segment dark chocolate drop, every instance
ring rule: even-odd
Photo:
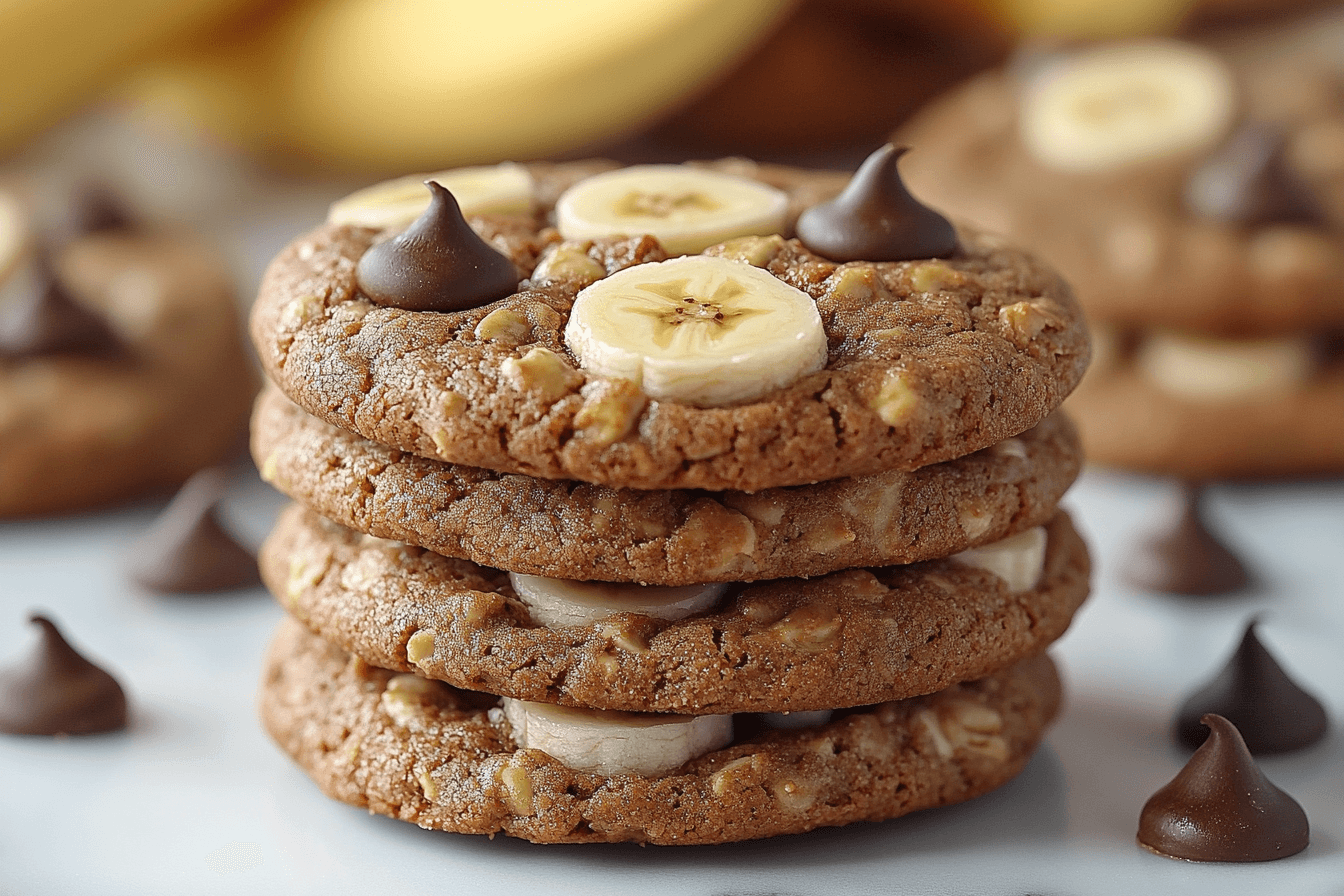
[[[1247,626],[1239,646],[1219,675],[1188,699],[1177,715],[1175,733],[1179,740],[1193,750],[1204,742],[1206,735],[1201,719],[1206,713],[1215,713],[1228,719],[1237,727],[1251,753],[1259,755],[1281,753],[1303,748],[1321,740],[1328,727],[1327,715],[1321,703],[1293,682],[1256,636],[1257,621],[1253,619]]]
[[[360,290],[372,301],[381,305],[419,311],[457,311],[483,306],[515,292],[520,279],[514,263],[480,238],[465,220],[453,195],[437,182],[428,181],[432,196],[428,209],[400,235],[370,248],[359,260],[355,276]]]
[[[1174,519],[1164,524],[1156,533],[1140,543],[1123,567],[1124,578],[1136,587],[1156,592],[1201,596],[1226,594],[1242,589],[1250,583],[1250,576],[1243,562],[1218,540],[1205,523],[1202,510],[1204,490],[1200,484],[1187,483],[1182,486],[1180,510]]]
[[[226,491],[227,481],[223,470],[213,468],[197,472],[185,485],[133,547],[128,573],[135,582],[148,589],[162,593],[204,593],[252,587],[261,584],[255,557],[224,529],[217,517],[218,506]]]
[[[39,640],[23,660],[0,671],[0,733],[32,735],[84,735],[119,730],[127,724],[127,702],[123,689],[110,674],[87,660],[67,643],[53,622],[45,616],[34,614],[29,620],[40,627]]]
[[[798,237],[809,250],[836,262],[861,261],[898,261],[951,256],[957,247],[957,235],[951,223],[939,213],[921,204],[908,192],[899,175],[897,162],[908,149],[887,144],[870,155],[860,167],[842,193],[833,200],[808,208],[799,218],[796,229]]]
[[[121,343],[105,320],[73,300],[59,282],[45,256],[39,253],[32,263],[14,272],[4,290],[9,296],[0,311],[0,357],[19,358],[58,354],[107,354],[117,352]]]
[[[1249,124],[1237,131],[1225,145],[1194,172],[1186,186],[1185,203],[1194,215],[1225,223],[1252,226],[1280,223],[1324,224],[1325,217],[1319,202],[1311,189],[1288,165],[1284,156],[1284,140],[1278,131],[1264,124]]]
[[[1287,857],[1305,849],[1309,841],[1309,823],[1302,806],[1268,780],[1253,759],[1235,726],[1220,715],[1209,713],[1201,721],[1209,730],[1208,737],[1177,776],[1148,800],[1141,813],[1137,840],[1144,846],[1161,855],[1195,861],[1222,862],[1261,862]]]
[[[103,184],[90,183],[82,186],[74,200],[70,228],[75,235],[134,230],[139,226],[122,200],[115,192]]]

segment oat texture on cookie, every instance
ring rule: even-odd
[[[1057,503],[1082,464],[1072,425],[1054,410],[1082,376],[1090,345],[1070,289],[1046,266],[995,238],[954,226],[903,188],[893,147],[882,148],[853,178],[732,161],[684,166],[510,165],[431,175],[508,201],[469,207],[444,227],[443,187],[428,206],[415,203],[410,177],[369,188],[335,204],[328,224],[294,243],[271,265],[252,317],[253,335],[272,383],[255,408],[251,449],[265,479],[297,502],[279,520],[258,558],[265,583],[290,616],[275,638],[262,687],[262,716],[273,738],[329,795],[431,828],[559,842],[723,843],[887,817],[972,798],[1019,772],[1059,705],[1059,683],[1045,654],[1087,596],[1088,552]],[[456,262],[424,261],[469,245],[506,261],[514,281],[498,296],[452,277]],[[388,258],[412,257],[427,276],[372,277]]]

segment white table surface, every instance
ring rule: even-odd
[[[1056,649],[1068,686],[1067,709],[1022,777],[979,801],[886,822],[722,847],[556,846],[429,832],[327,800],[263,734],[255,717],[254,693],[264,646],[282,611],[260,590],[210,597],[160,597],[138,592],[118,567],[131,540],[153,516],[155,506],[56,520],[0,523],[0,663],[16,658],[36,636],[24,620],[32,607],[51,612],[79,648],[118,674],[133,701],[131,726],[122,734],[61,740],[0,736],[0,894],[377,894],[464,893],[628,894],[654,888],[673,894],[1134,894],[1139,893],[1344,894],[1344,604],[1339,569],[1344,543],[1344,483],[1222,487],[1213,491],[1211,512],[1266,585],[1239,599],[1190,600],[1136,593],[1116,581],[1115,562],[1164,500],[1165,485],[1090,472],[1067,499],[1095,551],[1094,595]],[[1312,846],[1296,857],[1259,865],[1201,865],[1159,858],[1136,846],[1134,835],[1143,800],[1175,774],[1185,759],[1167,733],[1180,699],[1222,665],[1251,613],[1266,611],[1261,636],[1292,672],[1326,703],[1334,724],[1326,741],[1299,754],[1262,761],[1268,776],[1304,804],[1312,825]],[[247,542],[261,539],[281,501],[248,470],[240,470],[227,516]]]

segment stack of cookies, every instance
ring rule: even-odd
[[[287,247],[268,271],[253,316],[253,335],[272,385],[255,408],[252,449],[265,478],[294,499],[261,552],[262,576],[289,613],[267,656],[260,711],[272,736],[332,797],[429,828],[558,842],[720,843],[882,818],[968,799],[1002,784],[1022,769],[1059,705],[1060,683],[1044,649],[1064,631],[1087,593],[1087,550],[1056,505],[1082,463],[1073,427],[1054,410],[1083,375],[1089,347],[1081,314],[1061,279],[1029,256],[970,230],[958,230],[904,192],[892,147],[884,147],[852,178],[743,163],[619,168],[606,163],[504,165],[384,183],[336,203],[326,224]]]

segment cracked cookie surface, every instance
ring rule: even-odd
[[[489,712],[495,698],[416,679],[417,687],[397,690],[403,697],[394,714],[387,712],[388,685],[400,675],[370,666],[285,619],[266,657],[260,712],[269,733],[330,797],[430,829],[482,834],[502,833],[538,842],[632,842],[664,844],[708,844],[760,838],[865,820],[878,820],[969,799],[1003,784],[1022,770],[1060,704],[1060,684],[1052,662],[1041,654],[979,681],[955,685],[934,695],[864,708],[815,727],[745,736],[664,776],[600,775],[572,770],[540,750],[518,749],[502,714]]]
[[[1013,593],[998,575],[951,560],[839,572],[820,578],[774,580],[731,588],[716,609],[673,622],[624,613],[584,626],[536,627],[502,571],[350,531],[296,505],[285,511],[258,558],[264,581],[286,609],[316,632],[378,666],[417,673],[461,687],[529,700],[595,708],[701,714],[746,711],[775,712],[838,708],[919,695],[989,673],[1044,648],[1063,633],[1087,594],[1089,567],[1085,546],[1062,512],[1047,526],[1048,542],[1040,583],[1030,590]],[[408,658],[408,641],[417,638],[417,661]]]
[[[1082,464],[1077,437],[1070,422],[1058,413],[1027,432],[969,456],[907,473],[893,471],[793,488],[711,494],[689,490],[641,491],[529,477],[449,464],[382,446],[311,417],[271,388],[258,400],[252,427],[253,455],[264,478],[285,494],[346,527],[512,571],[560,578],[674,585],[821,575],[849,567],[906,563],[946,556],[1047,522]]]
[[[474,228],[529,276],[548,250],[579,261],[523,283],[517,294],[469,312],[417,312],[374,306],[355,288],[355,264],[381,233],[365,228],[324,226],[296,240],[270,265],[253,312],[252,333],[264,367],[275,383],[305,411],[373,441],[431,458],[507,472],[641,489],[695,488],[751,491],[887,470],[910,470],[970,453],[1033,427],[1064,399],[1082,375],[1090,351],[1081,314],[1064,282],[1034,258],[976,233],[962,230],[960,253],[946,260],[835,265],[780,237],[748,237],[705,250],[754,264],[815,298],[830,342],[827,366],[755,401],[715,409],[647,399],[628,381],[603,379],[580,370],[561,337],[574,297],[594,277],[667,257],[650,236],[563,243],[546,222],[558,183],[573,181],[593,166],[538,168],[537,216],[471,218]],[[791,195],[790,214],[839,190],[844,177],[727,161],[720,168],[774,183]]]

